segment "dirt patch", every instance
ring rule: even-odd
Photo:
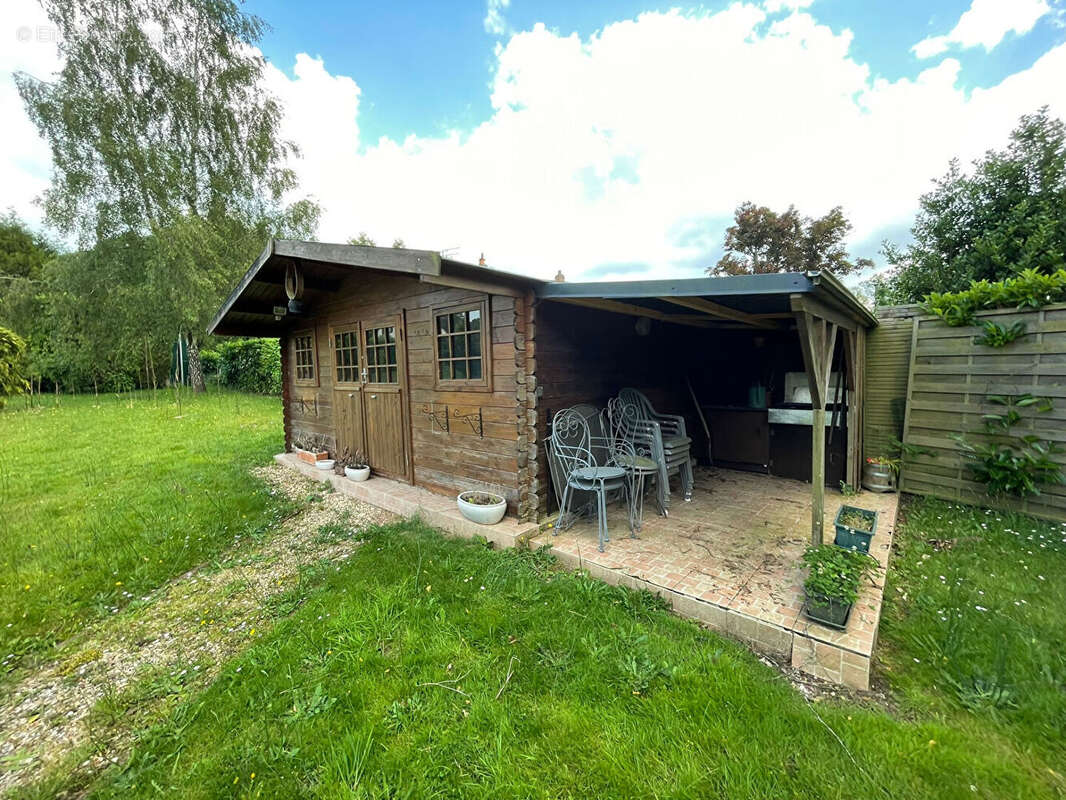
[[[53,660],[10,684],[0,702],[0,793],[30,784],[76,752],[85,757],[75,767],[90,773],[118,759],[133,734],[132,720],[144,717],[144,704],[184,696],[211,683],[223,664],[265,632],[272,625],[271,600],[298,587],[301,568],[323,562],[343,563],[360,544],[359,531],[395,519],[393,514],[338,493],[323,492],[323,486],[277,464],[255,470],[256,476],[300,506],[259,548],[243,549],[220,558],[221,567],[204,566],[175,579],[121,612],[91,626],[63,645]]]

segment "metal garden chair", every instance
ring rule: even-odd
[[[609,438],[592,435],[588,413],[576,407],[557,412],[552,421],[552,433],[548,443],[550,464],[557,495],[560,499],[560,511],[555,531],[568,529],[589,504],[576,513],[571,507],[576,493],[588,493],[595,502],[598,527],[598,546],[601,553],[609,537],[607,518],[607,494],[619,490],[627,502],[631,531],[635,536],[633,512],[631,477],[625,468],[617,464],[618,457],[631,453],[631,449],[622,444],[621,453]],[[592,417],[596,424],[603,424],[595,412]],[[598,463],[595,453],[603,463]]]
[[[614,406],[614,411],[624,431],[623,435],[639,450],[643,444],[648,456],[656,461],[659,467],[656,483],[658,508],[664,516],[668,515],[671,493],[669,482],[669,475],[678,474],[681,480],[685,502],[691,501],[694,480],[691,453],[691,438],[687,435],[684,418],[678,415],[661,414],[656,411],[643,393],[635,389],[627,388],[620,391]]]

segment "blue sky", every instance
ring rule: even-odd
[[[383,135],[399,140],[409,134],[432,135],[454,128],[470,128],[492,116],[489,94],[496,43],[506,38],[484,30],[485,2],[348,2],[328,0],[294,3],[289,0],[249,0],[245,7],[272,26],[263,41],[264,55],[289,74],[297,52],[323,58],[330,72],[356,76],[366,101],[360,124],[366,141],[373,142]],[[820,0],[809,9],[814,18],[834,28],[854,31],[853,55],[877,75],[892,79],[916,76],[926,64],[908,50],[923,37],[949,30],[970,4],[969,0],[869,2],[858,0]],[[588,0],[580,2],[514,0],[504,13],[512,31],[529,30],[538,22],[553,30],[586,38],[612,22],[636,17],[639,13],[675,9],[695,13],[726,8],[727,2],[699,4]],[[954,53],[963,66],[960,85],[967,88],[991,86],[1017,71],[1029,68],[1040,54],[1065,38],[1062,28],[1049,14],[1024,36],[1009,36],[991,52],[969,49]]]
[[[570,278],[694,276],[716,261],[734,208],[743,200],[817,216],[840,204],[854,225],[849,243],[854,254],[877,258],[882,239],[905,242],[921,195],[956,156],[965,164],[989,148],[1002,147],[1019,116],[1045,105],[1066,118],[1066,0],[969,0],[870,2],[835,0],[746,0],[690,6],[644,2],[493,0],[369,3],[250,0],[245,7],[271,25],[260,46],[269,62],[263,84],[285,107],[284,133],[301,147],[300,192],[316,198],[323,208],[319,239],[340,242],[364,230],[385,245],[400,236],[409,246],[450,251],[472,262],[483,252],[491,265],[551,278],[560,268]],[[30,37],[0,49],[0,114],[10,122],[0,160],[0,208],[11,207],[39,225],[34,198],[48,183],[50,156],[23,113],[9,75],[22,68],[44,78],[57,64],[53,46]],[[0,30],[24,30],[41,20],[35,0],[10,0],[0,7]]]

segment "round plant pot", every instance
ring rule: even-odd
[[[465,518],[476,523],[488,525],[498,523],[503,517],[506,511],[506,500],[501,496],[493,493],[480,491],[467,491],[459,494],[457,499],[458,507]],[[495,502],[490,503],[480,502],[470,502],[470,498],[480,500],[489,499]]]
[[[864,466],[862,485],[868,490],[876,492],[892,492],[896,489],[894,471],[887,465],[867,462]]]
[[[362,482],[367,480],[370,476],[370,466],[355,467],[347,466],[344,469],[344,473],[347,478],[356,482]]]
[[[315,466],[319,469],[325,471],[330,471],[334,469],[335,463],[335,459],[323,459],[315,462]]]

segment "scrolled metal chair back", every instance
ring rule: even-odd
[[[552,451],[563,469],[564,476],[571,474],[574,470],[589,467],[595,464],[591,450],[591,436],[588,422],[579,409],[569,408],[557,412],[553,418],[551,443]]]
[[[613,439],[628,442],[633,448],[637,456],[654,457],[653,444],[655,436],[654,427],[656,423],[648,421],[638,404],[628,401],[621,394],[617,397],[608,400],[607,413],[610,435]]]

